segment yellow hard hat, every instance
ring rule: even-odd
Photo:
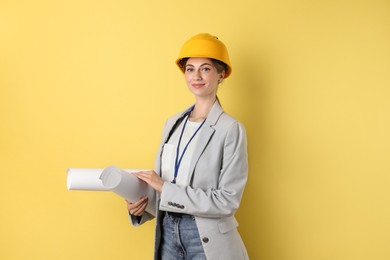
[[[210,58],[218,60],[226,64],[228,68],[226,72],[225,77],[226,78],[232,73],[232,69],[227,49],[223,42],[221,41],[215,36],[206,33],[202,33],[196,35],[192,37],[187,41],[183,45],[176,63],[182,72],[184,73],[184,69],[180,63],[183,58],[199,57],[206,58]]]

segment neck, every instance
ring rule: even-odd
[[[192,122],[193,121],[197,122],[205,120],[215,101],[216,101],[216,97],[212,99],[202,100],[198,99],[196,100],[194,108],[189,118]]]

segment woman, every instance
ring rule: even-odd
[[[132,223],[136,226],[156,217],[155,259],[171,260],[176,259],[217,259],[232,260],[249,259],[245,247],[237,230],[238,224],[234,216],[239,206],[247,180],[247,154],[245,129],[239,122],[224,112],[217,97],[218,85],[231,74],[232,70],[225,45],[217,37],[207,34],[198,34],[190,39],[184,44],[176,63],[184,74],[187,87],[195,98],[195,104],[183,112],[168,119],[163,130],[163,136],[156,160],[156,170],[139,172],[134,174],[157,191],[154,198],[145,197],[136,202],[126,202]],[[156,205],[156,214],[152,215],[144,210],[149,202]]]

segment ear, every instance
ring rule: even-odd
[[[222,71],[219,75],[220,77],[218,81],[220,83],[224,80],[225,76],[225,71]]]

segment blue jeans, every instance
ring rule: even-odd
[[[179,217],[167,214],[166,213],[163,220],[162,229],[162,239],[160,249],[161,260],[206,260],[206,258],[200,237],[195,220],[194,216],[190,215],[184,215]]]

